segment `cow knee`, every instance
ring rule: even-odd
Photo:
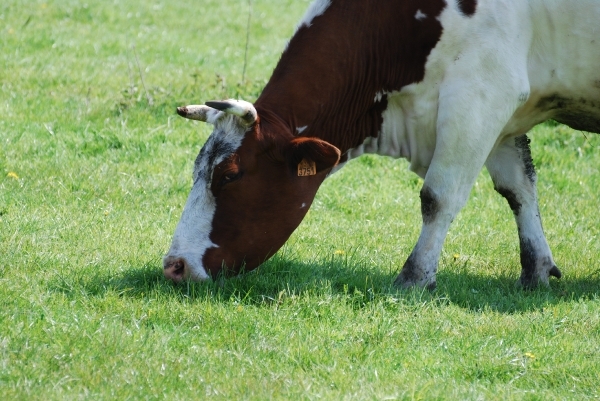
[[[517,196],[515,192],[509,189],[502,187],[495,187],[494,189],[502,196],[506,199],[511,209],[516,216],[519,214],[522,205]]]
[[[440,201],[432,189],[428,186],[424,185],[420,192],[421,206],[421,210],[423,221],[423,223],[427,224],[433,221],[436,217],[439,212],[440,208]]]

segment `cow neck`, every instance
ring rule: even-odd
[[[338,147],[343,153],[362,144],[367,137],[378,137],[383,119],[382,114],[388,105],[386,94],[423,79],[427,57],[441,35],[442,29],[437,17],[445,6],[444,0],[434,0],[419,2],[401,2],[390,0],[351,0],[343,2],[334,1],[323,14],[314,18],[310,25],[300,27],[289,43],[265,88],[255,104],[257,108],[270,113],[269,120],[281,120],[288,131],[295,135],[318,137]]]

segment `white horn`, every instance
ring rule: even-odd
[[[177,113],[181,116],[185,118],[206,122],[214,124],[214,122],[219,113],[218,111],[210,107],[203,105],[187,105],[189,106],[177,107]]]
[[[255,123],[257,119],[257,112],[255,108],[252,103],[245,101],[241,100],[229,99],[230,100],[218,101],[210,101],[206,102],[206,105],[214,109],[220,110],[226,113],[235,115],[240,117],[247,125],[251,125]]]

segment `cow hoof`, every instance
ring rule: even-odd
[[[556,279],[560,279],[562,277],[562,273],[560,271],[557,266],[554,266],[550,269],[549,274],[549,275],[558,278]]]
[[[533,290],[541,286],[545,287],[549,287],[549,283],[538,280],[533,280],[535,279],[521,277],[517,282],[516,285],[521,287],[525,290]]]
[[[551,269],[547,271],[545,275],[530,275],[522,274],[518,283],[525,289],[534,289],[540,286],[549,287],[549,277],[552,276],[558,279],[562,278],[562,274],[557,266],[553,265]]]
[[[393,285],[401,289],[418,288],[424,288],[430,291],[435,290],[437,285],[434,277],[429,279],[421,280],[409,279],[404,276],[401,272],[395,280]]]

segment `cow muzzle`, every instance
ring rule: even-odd
[[[174,282],[179,283],[185,280],[198,281],[203,281],[209,279],[208,275],[202,267],[194,267],[186,257],[174,256],[167,255],[163,261],[163,271],[165,278]]]

